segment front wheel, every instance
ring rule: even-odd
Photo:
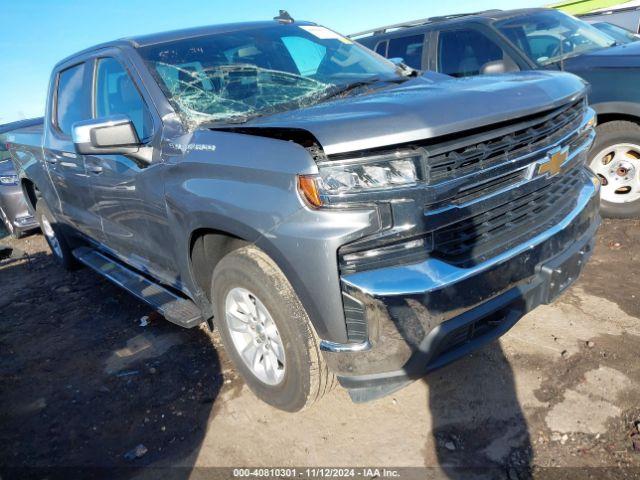
[[[217,310],[216,324],[227,352],[250,388],[260,399],[279,409],[292,412],[300,410],[320,399],[335,383],[335,377],[328,371],[319,348],[319,343],[305,310],[285,275],[264,252],[252,245],[231,252],[220,261],[213,273],[212,294]]]
[[[632,218],[640,216],[640,126],[636,123],[625,121],[611,121],[598,126],[596,139],[590,153],[590,167],[600,180],[601,184],[601,211],[604,216],[614,218]]]
[[[76,260],[73,255],[67,239],[48,207],[41,200],[37,202],[35,212],[37,220],[48,244],[55,259],[60,265],[69,270],[75,269],[78,265]]]

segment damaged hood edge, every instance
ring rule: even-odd
[[[252,130],[289,129],[308,131],[316,138],[327,155],[339,154],[433,138],[522,117],[550,109],[577,98],[586,92],[586,83],[574,75],[558,72],[544,72],[539,71],[505,75],[471,77],[458,79],[430,72],[396,87],[319,104],[311,107],[260,117],[243,124],[240,129],[250,134]],[[235,130],[231,127],[214,128],[220,130]]]

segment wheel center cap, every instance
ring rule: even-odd
[[[610,172],[613,176],[624,178],[630,176],[628,175],[634,176],[634,167],[631,163],[622,161],[614,165]]]
[[[621,166],[616,170],[616,174],[619,176],[624,176],[628,173],[628,169],[624,167]]]

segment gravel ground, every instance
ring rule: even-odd
[[[521,320],[504,338],[470,356],[432,374],[389,397],[362,405],[352,404],[344,390],[336,389],[312,409],[294,415],[279,412],[258,401],[234,373],[215,336],[203,329],[184,330],[163,320],[136,300],[85,268],[69,274],[56,267],[41,235],[0,241],[0,478],[63,478],[96,476],[107,478],[184,478],[208,478],[216,473],[207,467],[290,466],[416,467],[405,475],[451,478],[640,478],[640,224],[636,221],[606,221],[599,233],[597,249],[580,280],[553,305],[540,307]],[[374,477],[376,472],[357,471],[364,477]]]

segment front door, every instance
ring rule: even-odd
[[[160,262],[164,252],[155,247],[158,241],[154,236],[159,235],[162,239],[169,233],[166,224],[166,211],[164,207],[163,175],[164,165],[160,162],[146,163],[126,155],[86,155],[86,169],[92,185],[92,209],[101,219],[105,246],[130,264],[169,281],[164,268],[166,262]],[[94,118],[101,118],[119,114],[126,115],[131,119],[142,142],[147,143],[154,136],[153,119],[148,106],[121,59],[116,56],[105,56],[96,59],[94,86]]]

